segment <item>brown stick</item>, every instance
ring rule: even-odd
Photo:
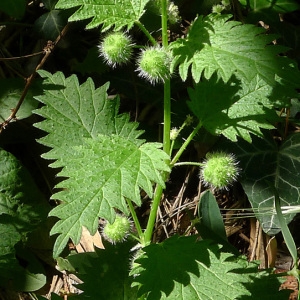
[[[12,120],[16,120],[16,115],[22,104],[31,85],[35,77],[38,70],[42,68],[48,58],[53,51],[55,47],[62,37],[66,34],[68,28],[69,22],[63,29],[60,34],[55,41],[56,42],[48,41],[47,44],[43,50],[44,55],[40,62],[37,66],[34,71],[30,76],[26,78],[26,83],[24,89],[16,106],[12,111],[10,115],[4,122],[0,124],[0,134]]]

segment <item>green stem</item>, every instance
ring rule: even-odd
[[[157,185],[154,195],[153,200],[150,211],[149,219],[148,220],[146,229],[144,235],[144,245],[146,245],[150,244],[154,227],[155,221],[156,223],[156,218],[157,212],[160,202],[163,190],[163,187],[159,185]]]
[[[171,167],[175,165],[175,164],[178,160],[188,145],[192,140],[194,137],[198,132],[202,126],[202,122],[199,122],[198,124],[191,133],[180,148],[177,152],[173,159],[172,160],[170,166],[171,164]]]
[[[170,79],[169,79],[165,81],[164,86],[164,120],[163,143],[163,147],[165,152],[170,155],[170,150],[171,144],[170,140],[171,120],[171,90]],[[161,10],[162,16],[161,14],[162,36],[162,44],[165,49],[168,47],[168,29],[167,24],[168,20],[167,9],[167,0],[161,0]]]
[[[174,165],[175,167],[180,166],[186,165],[193,166],[201,167],[205,164],[201,163],[193,162],[180,162],[178,163],[177,163]]]
[[[161,0],[161,11],[162,15],[161,16],[162,34],[162,43],[163,47],[167,48],[168,46],[168,29],[167,24],[168,20],[167,7],[167,0]]]
[[[141,243],[143,242],[143,234],[142,229],[140,225],[140,223],[137,217],[135,210],[131,201],[131,200],[126,198],[127,203],[132,217],[137,231],[138,233],[139,238]]]
[[[164,82],[164,116],[163,145],[163,149],[166,153],[170,155],[171,141],[170,142],[171,119],[171,89],[170,78]],[[163,191],[163,187],[157,184],[154,194],[149,217],[144,235],[144,239],[145,245],[151,243],[152,235],[156,219],[157,212],[160,202]],[[165,49],[168,47],[168,32],[167,23],[168,19],[167,12],[167,0],[161,0],[161,10],[162,14],[161,18],[162,30],[162,44]],[[165,182],[167,179],[168,173],[164,173],[163,175]]]
[[[154,38],[145,27],[140,21],[135,21],[135,23],[142,31],[147,37],[149,40],[154,46],[157,45],[157,41]]]
[[[170,155],[171,153],[172,155],[174,144],[175,144],[175,140],[177,139],[181,132],[185,127],[186,126],[190,125],[191,119],[190,115],[189,117],[188,115],[186,119],[184,122],[181,126],[177,131],[177,135],[176,138],[171,141]]]
[[[170,81],[169,79],[165,81],[164,86],[164,116],[163,143],[163,149],[166,153],[170,155],[171,143],[170,139],[171,123],[171,98],[170,85]]]

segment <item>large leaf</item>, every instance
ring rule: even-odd
[[[269,274],[267,271],[258,272],[256,263],[248,263],[245,258],[237,258],[230,253],[220,252],[219,246],[206,240],[199,241],[196,236],[182,237],[174,236],[159,244],[153,244],[143,248],[144,253],[139,256],[135,261],[134,267],[131,273],[134,275],[134,282],[139,285],[139,296],[146,295],[149,300],[167,299],[171,300],[176,299],[191,299],[195,300],[220,299],[283,299],[290,292],[273,292],[279,289],[279,283],[278,278]],[[269,290],[273,291],[271,296]]]
[[[19,289],[26,290],[38,289],[45,284],[45,276],[42,274],[34,274],[19,265],[16,256],[16,245],[26,240],[27,234],[35,230],[46,217],[49,210],[49,207],[42,194],[34,183],[30,174],[12,154],[0,149],[0,237],[0,269],[1,285],[5,285],[7,280],[13,280]],[[25,280],[22,285],[18,281],[19,277]],[[27,260],[24,257],[24,262]]]
[[[108,83],[97,89],[96,90],[93,82],[90,78],[80,86],[76,75],[65,78],[62,72],[58,72],[53,75],[45,71],[39,71],[39,74],[45,79],[43,86],[45,94],[35,98],[46,105],[34,112],[47,120],[35,125],[37,127],[49,133],[48,135],[38,141],[53,149],[42,156],[48,159],[61,159],[72,156],[73,152],[71,146],[82,145],[84,138],[95,138],[100,134],[104,134],[108,135],[113,134],[121,135],[134,140],[144,132],[136,130],[137,124],[128,122],[129,118],[128,115],[118,115],[119,101],[118,97],[112,98],[107,96],[106,92],[109,87]],[[58,160],[55,165],[57,167],[65,166]]]
[[[49,215],[61,218],[52,229],[51,234],[59,233],[54,248],[55,257],[61,252],[68,241],[70,237],[76,245],[79,242],[83,225],[94,235],[98,227],[98,217],[102,217],[113,223],[116,209],[128,214],[125,198],[130,199],[140,206],[140,188],[144,190],[151,198],[152,194],[152,182],[165,186],[161,173],[169,170],[167,163],[168,157],[164,151],[160,149],[161,143],[145,143],[137,138],[142,132],[136,130],[137,124],[128,122],[128,115],[117,115],[119,103],[118,98],[110,99],[106,93],[108,83],[96,90],[91,79],[80,86],[75,75],[65,79],[62,73],[51,75],[44,72],[40,73],[47,78],[45,82],[45,94],[37,98],[46,105],[35,112],[47,119],[36,125],[50,134],[40,140],[43,144],[52,148],[44,157],[55,160],[51,167],[65,167],[58,175],[69,178],[56,187],[64,189],[56,194],[52,198],[63,200],[62,204],[52,210]]]
[[[280,53],[287,50],[279,46],[265,46],[273,41],[275,36],[263,34],[265,30],[255,26],[234,21],[227,21],[232,17],[229,15],[222,15],[212,14],[205,17],[199,16],[192,25],[186,38],[178,39],[170,45],[174,56],[174,67],[179,65],[179,73],[182,79],[186,80],[190,66],[193,79],[198,83],[203,73],[205,78],[209,79],[215,71],[226,83],[234,73],[238,79],[243,79],[249,82],[258,75],[266,82],[271,85],[275,85],[276,76],[284,79],[286,84],[297,86],[297,80],[299,83],[299,74],[296,69],[288,65],[292,62],[284,57],[277,56]]]
[[[143,15],[145,6],[149,0],[123,0],[119,1],[109,0],[59,0],[55,7],[58,9],[63,9],[80,6],[80,7],[69,19],[69,21],[77,21],[92,18],[91,22],[86,26],[87,29],[91,29],[103,24],[102,31],[108,30],[110,27],[115,26],[114,29],[119,30],[123,27],[127,27],[128,30],[133,26],[134,22],[139,20],[142,15]]]
[[[57,193],[54,197],[64,201],[63,204],[53,209],[49,215],[59,217],[61,220],[57,222],[51,231],[51,234],[60,233],[56,241],[54,248],[55,255],[62,251],[70,237],[77,245],[80,239],[82,226],[85,226],[94,235],[98,227],[98,216],[113,222],[116,209],[128,214],[125,198],[130,199],[140,206],[141,204],[139,187],[144,189],[151,198],[152,196],[152,182],[157,182],[164,187],[164,182],[161,177],[159,171],[168,171],[168,168],[164,161],[169,157],[162,150],[158,149],[162,145],[155,143],[146,143],[139,146],[123,137],[114,135],[108,136],[101,135],[96,139],[87,140],[82,146],[72,148],[73,155],[61,161],[66,166],[59,175],[71,178],[57,186],[68,189]]]
[[[238,136],[250,142],[251,140],[250,132],[261,137],[262,135],[260,128],[264,128],[269,129],[273,127],[270,122],[276,120],[277,116],[272,109],[274,101],[269,101],[273,99],[271,87],[258,77],[254,77],[252,81],[247,85],[244,80],[240,81],[233,78],[226,84],[215,75],[208,81],[204,80],[195,85],[194,89],[189,89],[189,94],[191,101],[188,102],[189,109],[194,113],[205,128],[212,134],[222,134],[232,141],[236,141]]]
[[[280,231],[280,227],[275,209],[274,189],[272,186],[273,184],[278,192],[282,206],[300,205],[300,183],[299,179],[300,173],[300,160],[299,156],[300,148],[300,134],[293,134],[286,139],[280,146],[268,135],[264,139],[254,138],[252,144],[247,143],[240,141],[236,144],[226,147],[236,154],[242,169],[242,174],[240,180],[256,215],[261,224],[264,231],[270,235],[274,235]],[[295,214],[285,214],[285,218],[288,224],[292,220]]]
[[[76,275],[84,282],[76,286],[84,292],[73,299],[94,299],[117,300],[137,300],[137,288],[131,288],[132,279],[129,275],[129,269],[132,258],[132,252],[129,250],[133,247],[133,242],[124,242],[124,243],[113,245],[105,242],[105,250],[101,249],[96,249],[96,253],[82,253],[68,256],[68,260],[77,271]]]

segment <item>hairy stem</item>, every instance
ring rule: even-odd
[[[145,27],[140,21],[135,21],[135,23],[142,31],[147,37],[149,40],[154,46],[157,45],[157,42]]]
[[[177,163],[174,165],[175,167],[180,166],[186,165],[191,166],[203,167],[204,164],[203,163],[191,162],[180,162],[178,163]]]
[[[126,201],[127,203],[132,217],[137,231],[138,233],[139,239],[142,241],[140,241],[142,244],[143,237],[143,233],[138,219],[134,208],[131,200],[126,198]]]
[[[163,149],[166,153],[170,155],[171,141],[170,142],[171,119],[171,91],[170,78],[164,82],[164,114],[163,145]],[[154,194],[153,200],[147,225],[144,235],[145,240],[145,244],[151,243],[152,235],[156,219],[157,212],[160,202],[163,191],[163,187],[157,184]],[[168,36],[167,23],[168,19],[167,12],[167,0],[161,0],[161,10],[162,16],[161,14],[162,34],[162,44],[164,48],[168,48]],[[168,174],[164,174],[164,180],[168,180],[167,179]]]
[[[163,191],[163,190],[162,186],[158,185],[157,186],[154,195],[153,202],[151,206],[149,218],[148,220],[146,229],[144,235],[144,241],[145,245],[149,244],[151,242],[154,226],[156,219],[157,212],[160,202]]]

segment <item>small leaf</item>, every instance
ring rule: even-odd
[[[25,234],[32,231],[47,215],[49,207],[43,195],[39,190],[33,180],[30,174],[13,155],[0,148],[0,179],[1,177],[0,186],[0,221],[3,216],[3,223],[11,223],[20,234]]]
[[[139,286],[138,296],[144,295],[148,299],[154,300],[163,299],[191,299],[195,300],[220,299],[260,299],[251,297],[254,289],[256,294],[262,299],[284,299],[283,296],[290,293],[286,291],[282,292],[272,292],[272,298],[269,297],[269,290],[278,291],[280,284],[278,278],[267,271],[258,272],[256,263],[248,263],[245,258],[241,257],[237,258],[229,253],[220,252],[219,246],[207,240],[197,240],[197,236],[182,237],[174,236],[159,244],[152,244],[143,248],[144,254],[140,255],[134,262],[135,266],[131,272],[134,277],[134,283]]]
[[[128,30],[133,26],[134,22],[139,20],[142,15],[143,15],[145,6],[150,0],[124,0],[120,1],[108,0],[78,0],[74,1],[64,0],[59,0],[55,7],[58,9],[63,9],[80,6],[80,8],[69,18],[69,22],[83,20],[87,19],[92,18],[91,22],[86,26],[87,29],[91,29],[103,24],[102,31],[105,31],[114,26],[114,30],[117,31],[126,26]]]
[[[16,78],[9,78],[5,79],[0,79],[0,118],[1,122],[9,117],[11,113],[13,108],[15,108],[19,100],[24,88],[25,84],[24,80]],[[35,86],[30,89],[27,94],[22,105],[18,111],[17,115],[17,119],[22,119],[30,116],[33,110],[37,108],[38,102],[32,97],[38,93],[38,88]]]
[[[41,289],[46,283],[46,279],[45,270],[42,264],[34,255],[30,250],[18,244],[16,248],[17,252],[18,259],[21,259],[26,268],[23,269],[22,272],[14,272],[13,283],[14,289],[20,291],[28,291],[26,292],[35,291]]]
[[[220,211],[219,207],[217,203],[216,199],[209,189],[201,195],[199,207],[199,213],[200,223],[206,227],[210,229],[211,232],[219,237],[225,241],[227,241],[227,238],[224,224]]]

